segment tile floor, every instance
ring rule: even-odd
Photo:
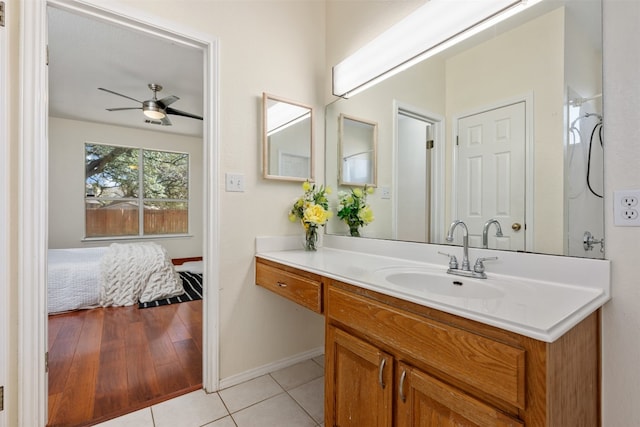
[[[96,427],[286,427],[324,427],[323,417],[324,409],[324,357],[320,356],[212,394],[199,390],[118,418],[97,425]]]

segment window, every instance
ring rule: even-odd
[[[85,200],[86,238],[183,234],[188,232],[188,174],[189,154],[89,143],[85,143]]]

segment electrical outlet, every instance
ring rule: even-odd
[[[619,190],[614,192],[614,225],[619,226],[640,226],[640,213],[638,209],[638,202],[640,199],[640,190]]]
[[[381,199],[391,199],[391,189],[388,187],[381,187]]]
[[[225,190],[228,192],[244,192],[244,175],[237,173],[225,173]]]

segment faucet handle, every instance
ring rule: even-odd
[[[458,269],[458,262],[456,257],[457,256],[446,253],[438,251],[438,254],[444,255],[448,257],[449,257],[449,268],[452,269]]]
[[[474,266],[474,272],[479,273],[484,273],[485,270],[484,261],[498,260],[498,257],[480,257],[478,258],[477,258],[475,263]]]

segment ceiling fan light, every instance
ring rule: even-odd
[[[166,114],[155,102],[151,101],[144,101],[143,104],[143,111],[144,115],[154,120],[159,120],[165,118]]]

